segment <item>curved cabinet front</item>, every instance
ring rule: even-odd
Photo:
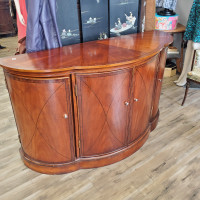
[[[166,47],[172,41],[169,35],[159,32],[147,32],[147,33],[121,37],[100,41],[89,42],[84,44],[74,45],[48,51],[40,52],[18,56],[14,59],[8,58],[0,59],[0,65],[4,68],[4,72],[9,93],[15,117],[21,144],[20,154],[25,165],[34,170],[42,173],[53,174],[57,174],[75,171],[81,168],[90,168],[108,165],[123,159],[137,151],[146,141],[150,132],[156,127],[159,115],[158,106],[166,56]]]

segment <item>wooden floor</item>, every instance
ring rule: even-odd
[[[6,47],[5,49],[0,49],[0,57],[3,57],[13,55],[15,54],[17,47],[17,38],[16,36],[14,37],[8,37],[0,38],[0,45]]]
[[[82,170],[67,174],[61,175],[46,175],[35,172],[24,166],[20,158],[18,150],[20,145],[17,136],[17,131],[9,99],[8,93],[5,86],[3,73],[0,69],[0,200],[195,200],[200,200],[200,89],[190,89],[189,94],[184,107],[180,106],[184,92],[184,88],[176,86],[173,81],[177,77],[165,79],[164,80],[160,104],[160,119],[157,128],[151,133],[150,137],[142,148],[133,155],[120,162],[104,167],[94,169]]]

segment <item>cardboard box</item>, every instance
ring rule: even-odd
[[[176,75],[176,65],[172,62],[167,62],[166,65],[164,73],[164,77],[170,77]]]

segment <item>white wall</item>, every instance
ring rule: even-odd
[[[193,0],[177,0],[176,12],[179,16],[178,22],[186,26],[187,24],[188,19],[189,15],[193,2]],[[175,34],[174,37],[174,44],[180,51],[181,47],[180,45],[181,41],[181,34]]]
[[[193,0],[177,0],[176,13],[179,14],[179,23],[180,23],[186,26],[187,24],[187,22],[189,15],[193,2]]]
[[[187,24],[188,19],[189,15],[193,2],[193,0],[177,0],[177,2],[176,11],[175,11],[179,16],[178,22],[186,26]],[[180,53],[181,49],[181,34],[175,34],[174,37],[174,46],[176,46],[179,50]],[[184,51],[184,55],[185,55],[185,49]],[[186,56],[182,56],[184,57]]]

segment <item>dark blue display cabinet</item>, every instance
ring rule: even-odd
[[[145,14],[145,10],[146,0],[57,0],[57,11],[56,9],[58,27],[60,32],[61,39],[63,46],[77,43],[90,41],[94,40],[98,40],[107,39],[108,37],[112,37],[129,34],[140,32],[144,30]]]
[[[79,21],[79,11],[77,7],[77,1],[75,0],[56,0],[56,11],[57,23],[61,39],[62,45],[64,46],[72,44],[80,43],[81,42],[80,38]]]

